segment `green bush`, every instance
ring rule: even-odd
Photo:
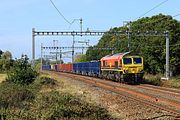
[[[39,94],[39,95],[32,107],[36,109],[35,110],[36,113],[32,112],[37,115],[39,119],[48,119],[52,120],[61,119],[74,120],[78,119],[95,120],[93,119],[113,120],[113,119],[104,108],[103,108],[90,104],[87,103],[69,94],[64,93],[60,93],[56,91],[51,91],[53,92]]]
[[[0,84],[0,109],[5,108],[3,109],[12,108],[24,108],[24,101],[30,101],[34,99],[35,97],[34,93],[25,86],[15,85],[17,84],[6,82],[4,82]]]
[[[158,74],[156,75],[146,74],[145,73],[144,78],[142,83],[154,85],[159,86],[163,85],[162,84],[161,76],[163,75]]]
[[[57,91],[55,89],[53,90],[54,86],[57,85],[57,81],[53,79],[45,77],[38,77],[38,78],[33,84],[27,85],[21,85],[6,81],[0,84],[0,120],[54,120],[82,120],[80,119],[87,120],[112,120],[115,118],[112,118],[109,114],[107,110],[101,107],[90,104],[76,97],[69,94],[70,93],[65,93]],[[49,91],[43,91],[44,85],[48,90]],[[57,86],[60,87],[61,89],[61,86]],[[53,86],[52,88],[50,87]],[[51,88],[50,90],[48,89]]]
[[[50,78],[48,77],[44,77],[44,76],[40,78],[40,83],[43,85],[52,85],[53,86],[57,84],[55,79]]]
[[[26,55],[22,55],[21,59],[18,59],[14,62],[13,67],[11,67],[7,74],[7,80],[18,84],[25,84],[27,85],[33,82],[37,76],[38,75],[37,71],[33,68],[31,66],[28,62],[28,57]]]

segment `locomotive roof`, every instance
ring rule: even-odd
[[[108,55],[102,58],[101,59],[101,60],[114,59],[120,59],[125,56],[131,54],[131,52],[127,52],[123,53],[119,53],[111,55]]]

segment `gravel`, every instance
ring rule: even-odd
[[[62,74],[59,75],[52,73],[51,74],[52,77],[59,81],[63,81],[64,85],[64,87],[62,88],[56,88],[60,91],[67,92],[74,95],[78,96],[83,100],[88,101],[86,102],[92,103],[97,105],[102,106],[108,110],[112,116],[113,116],[118,119],[123,120],[145,120],[143,119],[149,120],[153,119],[154,120],[173,120],[176,118],[165,111],[163,111],[158,109],[154,109],[143,104],[137,101],[132,101],[126,97],[120,96],[118,94],[105,90],[104,90],[93,85],[87,84],[83,82],[77,80],[71,79],[73,78],[63,76]]]

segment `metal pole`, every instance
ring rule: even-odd
[[[35,28],[32,28],[32,66],[35,66]]]
[[[130,52],[130,34],[128,30],[128,49]]]
[[[118,47],[117,47],[119,51],[120,45],[120,35],[118,35]]]
[[[62,54],[61,53],[61,47],[60,49],[60,55],[59,53],[60,57],[60,64],[62,64],[61,61]]]
[[[75,39],[73,34],[73,39],[72,52],[72,63],[74,63],[74,49]]]
[[[83,45],[82,43],[82,56],[83,54],[83,49],[84,51]]]
[[[166,34],[166,79],[169,80],[169,32],[167,30],[165,34]]]
[[[53,40],[53,47],[55,48],[56,52],[55,51],[56,55],[55,53],[56,65],[57,63],[57,59],[58,47],[58,40]]]
[[[43,67],[43,60],[42,55],[43,57],[42,53],[43,55],[43,44],[41,42],[41,72],[43,70],[42,65]]]
[[[82,31],[82,21],[83,21],[81,17],[80,21],[81,33]]]

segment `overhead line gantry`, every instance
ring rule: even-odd
[[[34,27],[32,30],[32,63],[34,66],[35,56],[35,37],[38,36],[71,36],[73,37],[72,54],[72,61],[73,63],[74,55],[74,44],[75,42],[74,37],[77,36],[101,36],[105,34],[115,36],[146,36],[162,36],[166,38],[166,77],[165,79],[169,80],[169,32],[167,31],[162,32],[154,31],[148,31],[144,32],[136,31],[119,31],[115,32],[111,31],[80,31],[36,31]]]

